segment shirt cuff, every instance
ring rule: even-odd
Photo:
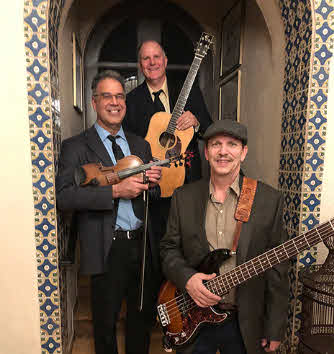
[[[194,128],[194,132],[197,133],[198,132],[200,127],[200,123],[195,127]]]

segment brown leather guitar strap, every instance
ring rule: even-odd
[[[231,251],[236,252],[239,240],[243,222],[248,222],[250,215],[252,206],[254,199],[257,186],[257,181],[253,179],[247,177],[243,177],[242,189],[240,195],[234,217],[237,221],[236,227],[234,232],[234,236],[233,243]]]

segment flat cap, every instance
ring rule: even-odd
[[[234,120],[228,119],[222,119],[224,120],[220,120],[216,121],[208,127],[203,136],[204,139],[207,140],[214,136],[218,135],[219,134],[225,134],[233,137],[239,140],[245,145],[247,145],[247,129],[245,126],[238,122]]]

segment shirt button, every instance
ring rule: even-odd
[[[220,210],[220,213],[223,213],[223,210]]]
[[[223,232],[219,231],[219,235],[222,235],[222,233]]]

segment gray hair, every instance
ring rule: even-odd
[[[106,71],[102,71],[95,75],[94,79],[93,79],[91,87],[93,94],[95,94],[98,83],[103,80],[108,78],[111,79],[118,81],[121,85],[125,93],[125,84],[124,79],[117,71],[111,70],[104,70]]]

